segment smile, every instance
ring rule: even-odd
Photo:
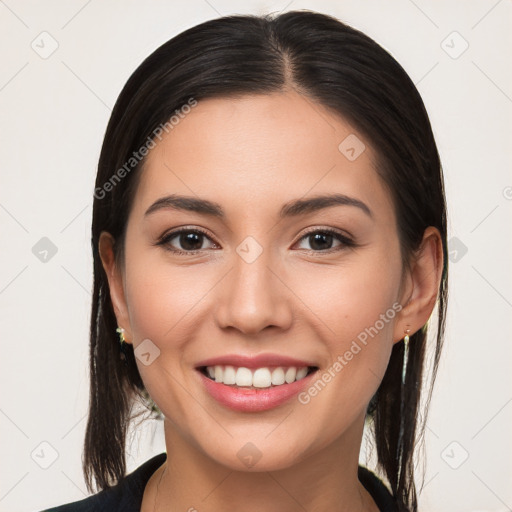
[[[282,355],[274,354],[262,354],[255,356],[247,356],[239,354],[231,354],[197,362],[196,369],[205,393],[218,404],[239,412],[261,412],[276,408],[290,401],[311,383],[319,368],[316,362],[297,359]]]
[[[316,369],[315,367],[296,367],[292,366],[288,367],[262,367],[254,369],[243,367],[236,367],[229,365],[224,366],[220,365],[203,367],[203,371],[206,376],[218,383],[231,386],[254,388],[267,388],[289,384],[303,379],[310,373]]]

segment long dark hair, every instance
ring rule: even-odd
[[[101,231],[108,231],[115,239],[114,251],[117,263],[122,267],[126,224],[144,161],[133,161],[134,154],[149,141],[156,141],[159,126],[165,125],[182,106],[206,98],[271,93],[291,87],[346,119],[372,144],[378,155],[377,170],[391,193],[398,222],[398,232],[404,269],[421,243],[425,229],[432,225],[440,231],[443,243],[444,265],[437,303],[437,323],[432,350],[432,368],[427,400],[428,409],[443,339],[447,293],[446,208],[441,164],[428,116],[421,97],[408,75],[392,56],[369,37],[332,17],[309,11],[294,11],[275,16],[229,16],[205,22],[176,36],[154,51],[134,72],[119,95],[107,127],[99,161],[93,204],[92,245],[94,264],[94,282],[90,338],[90,404],[84,449],[83,469],[88,489],[93,492],[92,479],[101,490],[114,485],[126,474],[125,442],[135,400],[151,404],[137,368],[132,345],[127,345],[125,361],[120,358],[116,319],[110,298],[107,278],[100,260],[98,242]],[[419,415],[419,403],[428,332],[427,325],[411,337],[406,384],[402,395],[401,376],[404,346],[401,342],[394,345],[386,374],[368,408],[379,466],[389,483],[400,510],[417,510],[413,457],[415,447],[424,430],[425,416]]]

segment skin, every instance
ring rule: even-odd
[[[148,155],[127,226],[124,267],[115,266],[110,234],[102,232],[99,249],[109,281],[111,298],[119,325],[125,329],[125,339],[136,347],[147,338],[160,349],[160,355],[148,366],[136,360],[145,386],[163,414],[168,459],[151,478],[145,489],[142,510],[217,510],[272,511],[378,510],[356,476],[366,408],[384,376],[393,344],[402,340],[407,327],[412,335],[426,323],[435,305],[442,269],[442,247],[439,232],[430,226],[408,272],[401,263],[394,207],[389,193],[374,168],[375,155],[369,143],[346,121],[291,89],[280,93],[201,101]],[[397,302],[402,308],[306,406],[294,399],[274,409],[257,413],[236,412],[218,404],[204,389],[194,366],[201,360],[229,353],[249,355],[276,353],[316,362],[320,374],[349,349],[353,340]],[[285,202],[335,191],[359,199],[371,209],[372,218],[355,206],[337,205],[300,216],[280,219],[277,214]],[[193,212],[163,209],[145,217],[144,212],[160,197],[171,194],[191,195],[217,202],[225,211],[225,220]],[[156,244],[161,236],[181,226],[204,229],[210,234],[197,240],[198,255],[177,255]],[[351,237],[358,246],[346,246],[334,238],[318,248],[305,233],[306,228],[331,228]],[[365,143],[366,149],[355,161],[349,161],[337,147],[351,133]],[[235,250],[250,235],[262,246],[263,253],[249,265]],[[236,454],[250,441],[262,456],[252,468],[246,467]],[[183,250],[178,236],[166,245]]]

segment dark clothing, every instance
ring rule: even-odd
[[[145,486],[152,475],[166,460],[166,453],[162,453],[150,459],[124,478],[115,486],[81,500],[42,511],[42,512],[140,512]],[[359,466],[358,477],[360,481],[372,497],[381,512],[396,512],[396,504],[389,491],[380,479],[363,466]]]

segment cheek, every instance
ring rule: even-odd
[[[326,268],[315,273],[310,271],[308,279],[296,279],[293,288],[310,310],[303,310],[311,322],[317,325],[317,338],[322,339],[329,356],[328,366],[332,375],[325,376],[330,382],[325,386],[331,390],[325,394],[325,399],[339,404],[343,410],[355,403],[364,404],[372,397],[385,373],[393,344],[393,333],[397,316],[402,307],[397,301],[401,270],[401,262],[397,256],[369,252],[359,258],[353,258],[352,263],[342,266]]]
[[[353,339],[377,322],[377,330],[385,337],[391,330],[398,307],[392,308],[398,296],[401,267],[398,259],[373,252],[360,257],[356,255],[342,264],[309,269],[296,272],[291,287],[300,299],[323,324],[332,343]],[[385,315],[384,324],[380,321],[381,315]]]
[[[199,326],[204,323],[216,284],[223,284],[219,280],[218,272],[214,272],[208,265],[179,266],[169,262],[164,255],[158,251],[146,251],[133,247],[126,263],[126,298],[136,356],[145,346],[149,348],[151,364],[144,364],[144,358],[136,358],[138,369],[147,390],[165,414],[168,405],[172,403],[173,415],[185,418],[194,414],[194,408],[184,408],[180,406],[189,402],[191,397],[182,390],[190,385],[190,368],[194,361],[194,354],[191,348],[193,340],[204,340],[205,336],[198,334]],[[153,352],[158,356],[153,359]]]
[[[324,432],[324,441],[334,438],[361,414],[365,413],[366,406],[378,388],[387,368],[393,344],[393,330],[397,315],[402,307],[396,301],[398,286],[392,271],[378,273],[371,265],[367,268],[362,267],[332,271],[332,275],[321,277],[317,275],[316,286],[318,293],[306,295],[307,287],[301,288],[305,303],[315,304],[309,316],[312,322],[316,314],[319,318],[318,336],[323,340],[330,360],[318,377],[299,397],[300,403],[304,406],[310,421]],[[399,275],[399,266],[396,271]]]
[[[166,262],[164,258],[138,258],[134,257],[126,272],[127,289],[126,294],[131,325],[135,341],[147,338],[168,342],[183,339],[180,335],[204,297],[212,287],[206,271],[198,270],[198,266],[182,267]]]
[[[201,309],[201,301],[211,288],[205,280],[198,275],[197,268],[173,267],[169,264],[153,262],[149,265],[147,260],[138,260],[134,257],[130,265],[126,266],[127,284],[127,300],[136,356],[142,353],[142,346],[150,355],[150,364],[144,364],[144,357],[135,357],[139,372],[146,389],[166,418],[172,418],[175,426],[183,436],[188,438],[187,425],[204,421],[201,415],[202,410],[187,391],[191,386],[190,363],[187,359],[187,344],[194,335],[198,313]]]

